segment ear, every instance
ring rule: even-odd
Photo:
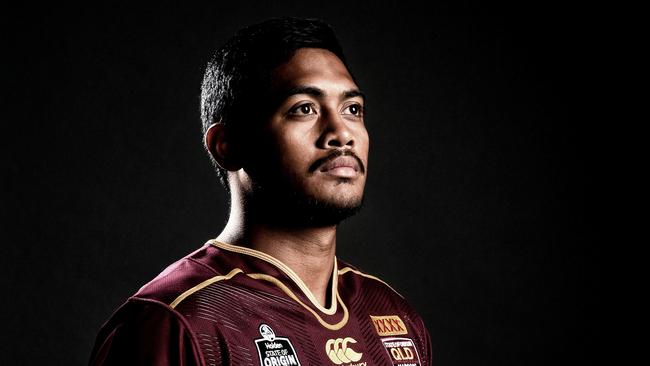
[[[238,157],[233,148],[233,137],[231,131],[222,123],[214,123],[209,127],[204,136],[204,144],[206,149],[221,168],[230,171],[236,171],[242,168],[239,157]]]

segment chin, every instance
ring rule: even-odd
[[[333,182],[302,182],[298,185],[296,181],[278,179],[267,184],[254,183],[251,190],[245,193],[245,211],[253,216],[257,216],[261,220],[283,226],[310,227],[334,226],[357,213],[362,208],[364,200],[364,186],[365,180],[341,181],[331,184]]]
[[[354,192],[330,192],[323,194],[325,192],[311,193],[294,190],[290,192],[279,190],[272,191],[258,188],[245,197],[245,204],[247,212],[261,220],[282,226],[309,227],[321,227],[338,225],[342,221],[354,215],[362,208],[364,200],[362,193]]]
[[[317,200],[315,199],[306,201],[302,208],[298,221],[306,225],[317,226],[332,226],[337,225],[344,220],[359,212],[363,205],[363,196],[354,200]]]
[[[327,185],[319,187],[316,189],[310,189],[303,193],[306,197],[331,205],[345,207],[348,206],[354,206],[360,204],[363,200],[364,189],[363,185],[346,182],[337,183],[332,186]]]

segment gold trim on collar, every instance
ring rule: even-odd
[[[332,315],[336,313],[337,309],[337,301],[334,299],[340,299],[337,288],[338,282],[338,268],[336,256],[334,262],[332,278],[332,286],[331,295],[332,303],[329,309],[324,307],[318,302],[313,294],[295,272],[285,264],[279,260],[265,253],[249,248],[225,243],[212,239],[207,242],[218,248],[234,252],[251,256],[265,261],[275,266],[287,275],[296,284],[315,307],[322,312],[328,315]]]
[[[359,271],[351,268],[349,267],[344,267],[338,271],[339,276],[348,272],[352,272],[354,273],[380,282],[389,288],[398,295],[403,298],[404,298],[402,295],[385,282],[382,280],[376,277]]]
[[[230,279],[240,273],[257,280],[264,280],[273,284],[278,287],[290,297],[313,315],[322,326],[330,330],[338,330],[345,326],[349,319],[349,315],[348,310],[337,292],[335,302],[340,302],[343,310],[343,317],[338,323],[332,324],[326,322],[320,315],[307,305],[300,300],[286,285],[276,278],[269,275],[258,273],[245,274],[240,268],[235,268],[226,275],[219,275],[206,280],[184,292],[173,301],[169,306],[173,308],[177,307],[184,299],[196,292],[210,285],[220,281]]]
[[[328,329],[333,330],[339,330],[347,324],[349,317],[348,309],[343,302],[338,293],[336,293],[336,300],[332,302],[340,302],[343,310],[343,317],[338,323],[334,324],[330,324],[323,320],[320,315],[311,308],[302,302],[286,285],[276,278],[269,275],[263,274],[246,274],[250,277],[256,279],[260,279],[268,281],[276,285],[295,301],[297,302],[312,314],[319,322],[323,326]]]

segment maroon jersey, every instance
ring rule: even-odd
[[[123,304],[102,327],[91,356],[90,365],[249,365],[272,366],[321,365],[365,366],[376,365],[431,365],[431,350],[429,336],[421,319],[399,294],[382,281],[336,259],[331,282],[329,307],[323,307],[296,274],[282,262],[264,253],[251,249],[222,243],[212,240],[198,250],[170,266]]]

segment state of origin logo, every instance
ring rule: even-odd
[[[262,338],[255,340],[260,360],[260,365],[269,366],[301,366],[300,362],[297,357],[295,350],[287,337],[277,337],[271,327],[266,324],[260,324],[259,331]]]

